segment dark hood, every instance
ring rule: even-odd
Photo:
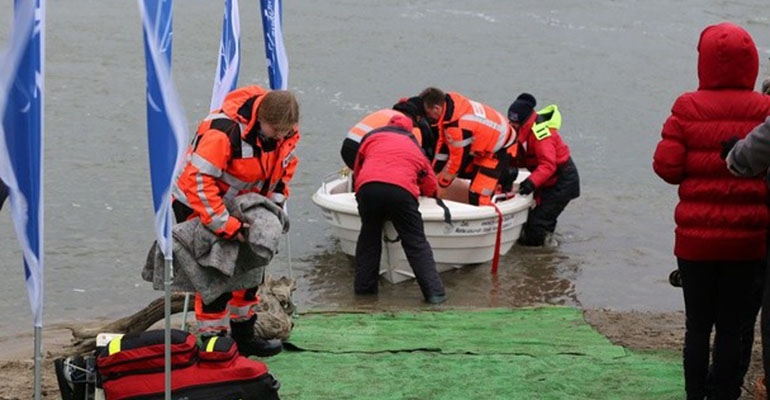
[[[731,23],[724,22],[719,24],[708,26],[701,34],[698,46],[699,57],[698,62],[699,90],[725,89],[729,88],[736,89],[746,89],[753,90],[758,74],[759,63],[757,50],[754,42],[750,35],[742,28]]]

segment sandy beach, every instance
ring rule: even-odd
[[[682,312],[657,313],[653,312],[623,312],[592,309],[583,311],[586,321],[615,344],[634,350],[662,350],[681,351],[684,331],[684,316]],[[33,338],[31,334],[0,339],[0,400],[17,400],[33,398],[34,364],[32,358]],[[44,350],[42,388],[42,399],[61,399],[53,367],[53,360],[64,355],[62,351],[69,343],[72,336],[69,329],[62,326],[49,326],[43,330],[43,344]],[[761,346],[757,329],[751,366],[744,385],[744,393],[741,399],[753,399],[753,381],[761,371]],[[106,321],[94,321],[93,325],[98,326]]]

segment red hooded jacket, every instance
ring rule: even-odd
[[[357,192],[365,183],[376,182],[386,183],[399,186],[410,192],[416,199],[420,196],[435,197],[437,193],[438,184],[430,162],[424,154],[421,147],[411,133],[413,125],[410,119],[402,115],[398,115],[393,117],[386,127],[378,129],[369,133],[363,138],[356,158],[354,172],[355,184],[354,188]]]
[[[702,33],[698,45],[699,56],[698,63],[699,89],[682,94],[676,100],[662,130],[662,140],[658,143],[653,160],[653,169],[666,182],[679,185],[679,199],[674,216],[676,224],[674,253],[678,257],[693,261],[722,260],[757,260],[765,257],[768,222],[768,190],[762,178],[739,178],[731,175],[721,157],[722,143],[733,137],[742,138],[770,114],[770,97],[753,91],[758,73],[758,55],[755,45],[748,32],[728,22],[707,27]]]
[[[527,168],[531,173],[529,178],[538,190],[543,188],[555,185],[557,180],[557,168],[567,162],[570,157],[570,150],[560,135],[558,130],[554,128],[549,128],[550,132],[549,136],[539,139],[533,134],[532,129],[539,115],[533,112],[519,130],[517,140],[520,147],[517,157],[514,161],[515,166]]]

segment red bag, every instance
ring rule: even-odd
[[[111,340],[97,356],[96,362],[98,371],[104,381],[121,377],[125,375],[161,372],[165,371],[165,332],[160,329],[132,334],[128,334]],[[184,331],[173,329],[171,333],[171,368],[175,369],[188,367],[196,363],[198,358],[198,351],[197,340],[195,336]]]
[[[228,337],[212,337],[205,341],[199,350],[195,336],[182,331],[172,331],[172,374],[171,379],[172,399],[201,400],[278,400],[279,382],[268,373],[267,367],[264,363],[241,356],[234,341]],[[110,343],[97,358],[97,368],[107,400],[164,400],[165,389],[163,330],[144,332],[132,337],[124,336],[119,346],[125,350],[114,351],[118,346]],[[153,343],[159,339],[161,344]]]

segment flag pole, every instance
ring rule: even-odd
[[[165,400],[171,400],[171,330],[170,326],[171,312],[171,285],[173,281],[173,248],[171,202],[171,189],[178,170],[182,163],[187,137],[187,121],[172,78],[171,69],[172,27],[172,0],[161,1],[153,0],[137,0],[142,19],[147,75],[147,100],[148,142],[149,158],[157,243],[164,256],[165,326],[164,331],[165,357]]]
[[[173,278],[173,255],[167,255],[165,259],[164,278],[164,288],[165,292],[164,313],[165,318],[164,335],[164,341],[165,343],[164,350],[165,364],[164,362],[165,382],[165,400],[171,400],[171,312],[171,293],[170,288]]]
[[[36,3],[36,12],[35,21],[40,20],[39,29],[39,40],[37,49],[32,49],[33,52],[32,57],[36,58],[36,63],[39,68],[40,78],[40,93],[39,112],[37,116],[39,119],[40,145],[39,170],[40,168],[39,195],[39,216],[40,222],[38,259],[40,279],[39,283],[40,287],[39,303],[40,323],[35,325],[34,332],[35,340],[34,338],[35,370],[34,374],[35,390],[35,400],[42,400],[42,321],[43,299],[43,290],[44,282],[43,278],[44,252],[43,239],[44,235],[43,228],[44,210],[43,165],[44,108],[44,82],[45,70],[44,66],[45,62],[45,28],[46,0],[38,0]],[[30,41],[30,47],[34,46],[34,41]]]
[[[171,378],[172,375],[171,366],[171,286],[173,283],[174,274],[173,269],[173,235],[168,234],[167,238],[169,245],[169,250],[164,252],[164,384],[165,400],[171,400],[172,391],[171,389],[172,385]],[[166,217],[166,227],[170,227],[173,222],[171,212],[167,212]],[[169,197],[169,204],[171,200]]]
[[[265,50],[269,79],[271,89],[276,90],[284,90],[288,89],[288,60],[283,40],[282,25],[282,0],[260,0]],[[293,279],[291,244],[290,234],[286,232],[287,263],[289,278]],[[284,203],[283,208],[288,216],[288,198]]]
[[[35,354],[34,361],[35,365],[34,370],[35,394],[35,400],[41,400],[42,386],[42,358],[41,354],[42,346],[42,328],[37,325],[34,329],[34,350]]]
[[[0,114],[2,121],[0,128],[0,179],[7,186],[12,217],[17,237],[22,249],[26,284],[34,320],[34,399],[40,400],[42,393],[41,377],[42,373],[42,331],[44,256],[43,247],[43,123],[45,0],[28,1],[16,0],[14,6],[13,29],[10,36],[9,44],[0,57],[3,61],[0,65]]]

